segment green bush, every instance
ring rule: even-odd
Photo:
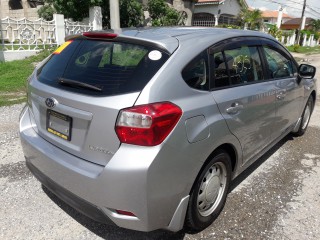
[[[299,52],[300,45],[299,44],[295,44],[293,47],[293,51],[295,52]]]

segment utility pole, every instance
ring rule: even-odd
[[[119,0],[109,0],[110,10],[110,21],[111,29],[120,29],[120,15],[119,4]]]
[[[280,29],[282,21],[283,13],[284,8],[282,6],[281,4],[278,12],[277,23],[277,28]]]
[[[294,44],[299,44],[300,40],[300,31],[302,30],[303,24],[304,15],[306,6],[306,1],[308,0],[304,0],[303,9],[302,8],[302,13],[300,21],[300,25],[298,30],[297,32],[296,43]]]

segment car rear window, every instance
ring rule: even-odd
[[[151,47],[140,45],[118,42],[112,42],[92,40],[82,40],[78,39],[73,41],[64,48],[58,49],[42,67],[38,71],[37,76],[39,81],[54,87],[83,94],[92,95],[108,96],[141,91],[154,75],[161,67],[169,57],[167,53]]]

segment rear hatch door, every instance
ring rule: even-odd
[[[154,47],[113,41],[91,40],[81,38],[68,41],[61,47],[43,64],[39,67],[29,83],[29,104],[32,113],[35,129],[39,135],[56,146],[82,159],[102,165],[106,164],[119,147],[120,143],[115,132],[115,125],[119,110],[133,106],[141,91],[168,58],[169,54]]]

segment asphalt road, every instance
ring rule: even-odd
[[[142,233],[96,223],[69,207],[45,189],[41,185],[26,169],[18,135],[18,118],[22,105],[0,108],[0,239],[120,239],[131,239],[135,240],[148,239],[247,239],[320,239],[320,121],[320,101],[318,101],[307,132],[303,137],[295,138],[288,136],[279,143],[238,178],[234,182],[225,207],[223,211],[216,221],[204,231],[192,235],[184,232],[174,233],[163,231],[157,231],[149,233]],[[318,67],[320,73],[320,55],[307,57],[299,56]],[[320,74],[316,75],[320,80]]]

